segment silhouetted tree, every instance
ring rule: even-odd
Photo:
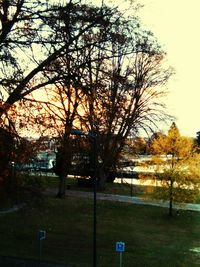
[[[162,63],[165,55],[152,33],[143,30],[135,17],[127,18],[116,9],[109,8],[105,6],[97,7],[70,2],[65,6],[55,7],[43,15],[42,26],[50,30],[52,35],[45,36],[45,41],[51,43],[45,46],[47,56],[38,66],[36,70],[40,72],[39,80],[41,83],[24,92],[23,97],[33,90],[40,88],[50,82],[54,82],[55,86],[45,88],[50,97],[47,101],[37,100],[37,116],[35,122],[39,122],[46,129],[59,129],[62,142],[63,158],[63,165],[60,177],[63,184],[60,196],[64,194],[64,182],[68,171],[70,144],[70,136],[73,128],[78,126],[84,133],[92,132],[98,137],[98,146],[96,158],[100,159],[101,164],[97,164],[97,174],[99,188],[104,189],[107,174],[115,165],[129,135],[136,136],[141,129],[148,130],[154,127],[158,122],[167,118],[161,98],[166,94],[164,86],[172,74],[171,68],[163,68]],[[35,78],[36,72],[27,77]]]

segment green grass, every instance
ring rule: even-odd
[[[161,187],[156,187],[152,185],[145,185],[141,183],[140,185],[129,184],[124,181],[123,183],[107,183],[106,185],[106,189],[102,192],[108,194],[113,194],[131,196],[141,197],[149,199],[163,199],[168,200],[168,196],[166,193],[166,189],[163,193]],[[37,180],[43,188],[58,188],[59,178],[55,176],[50,176],[47,174],[43,175],[31,176],[33,180]],[[87,191],[93,191],[93,188],[83,187],[78,186],[77,178],[71,176],[66,179],[66,188],[69,188],[70,190]],[[192,195],[187,197],[186,198],[187,192],[184,193],[185,190],[182,190],[182,202],[186,202],[200,204],[200,196],[196,199],[192,199]],[[0,209],[1,207],[1,201],[0,203]],[[180,191],[179,194],[180,196]]]
[[[145,206],[130,205],[125,203],[98,201],[97,206],[97,257],[98,267],[115,267],[119,265],[119,256],[115,251],[115,242],[123,240],[126,244],[126,251],[123,256],[124,267],[141,267],[145,266],[150,267],[188,267],[199,266],[200,262],[200,254],[189,250],[200,247],[200,214],[196,212],[183,212],[170,219],[167,215],[167,209]],[[63,200],[52,198],[47,198],[40,205],[26,208],[17,212],[0,216],[0,234],[1,238],[0,247],[0,255],[9,256],[15,256],[21,258],[37,259],[39,250],[37,237],[38,229],[47,230],[47,238],[43,241],[42,260],[61,263],[71,267],[88,267],[92,266],[92,237],[93,201],[88,199],[72,198],[67,197]]]
[[[108,183],[107,182],[105,191],[103,191],[103,193],[114,194],[124,195],[131,196],[131,194],[134,196],[142,196],[147,195],[152,192],[153,188],[152,186],[138,185],[134,185],[128,184],[124,182],[125,183]],[[45,175],[47,176],[41,176],[41,183],[43,187],[47,187],[54,188],[58,186],[59,178],[55,176],[49,176]],[[66,185],[70,185],[70,190],[90,191],[94,191],[93,190],[92,188],[83,187],[79,187],[77,181],[77,179],[71,177],[66,179]]]

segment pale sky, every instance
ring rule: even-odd
[[[196,137],[196,132],[200,130],[200,66],[200,0],[134,0],[137,2],[145,5],[140,10],[138,14],[146,28],[152,31],[158,39],[164,49],[167,53],[168,64],[175,69],[176,73],[170,80],[168,84],[169,95],[166,101],[169,113],[176,117],[176,123],[182,135]],[[118,6],[125,6],[123,0],[106,0],[109,2],[119,3]],[[93,2],[102,4],[102,0],[90,0]],[[165,130],[169,128],[169,126],[164,128]]]
[[[176,123],[182,135],[185,135],[195,137],[197,131],[200,131],[200,81],[199,83],[200,75],[200,0],[138,0],[138,2],[145,5],[139,12],[140,17],[148,29],[152,30],[166,51],[169,64],[175,68],[176,73],[169,83],[168,88],[170,92],[168,99],[168,109],[172,115],[177,117]]]

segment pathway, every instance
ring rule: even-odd
[[[169,206],[169,201],[152,200],[140,197],[135,197],[120,195],[109,194],[101,193],[97,193],[97,200],[101,200],[114,201],[124,202],[141,205],[147,205],[163,207],[168,208]],[[174,209],[184,210],[199,211],[200,211],[200,204],[184,203],[174,203],[173,206]],[[78,191],[72,190],[66,190],[66,196],[75,197],[89,198],[93,198],[93,192]],[[52,194],[56,195],[56,189],[52,188],[46,190],[45,193],[48,194],[52,195]]]

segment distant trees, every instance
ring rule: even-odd
[[[155,173],[154,178],[157,182],[158,187],[155,189],[159,198],[169,200],[169,215],[172,215],[174,201],[181,202],[191,201],[196,199],[199,194],[200,178],[200,172],[198,166],[200,162],[200,158],[199,155],[195,154],[193,148],[194,144],[191,138],[181,136],[179,131],[175,123],[172,123],[167,135],[160,135],[152,140],[150,147],[152,154],[154,154],[153,163],[155,169]]]
[[[143,155],[148,153],[148,140],[146,138],[137,136],[136,137],[128,139],[126,143],[128,144],[126,145],[128,148],[129,152],[129,156],[132,157],[132,155]]]
[[[14,150],[14,139],[12,135],[9,132],[2,128],[0,128],[0,178],[1,182],[5,182],[4,179],[8,174],[7,175],[8,170],[7,167],[9,163],[10,163],[12,159],[12,155]]]
[[[199,130],[196,134],[196,139],[195,140],[198,147],[200,147],[200,132]]]

